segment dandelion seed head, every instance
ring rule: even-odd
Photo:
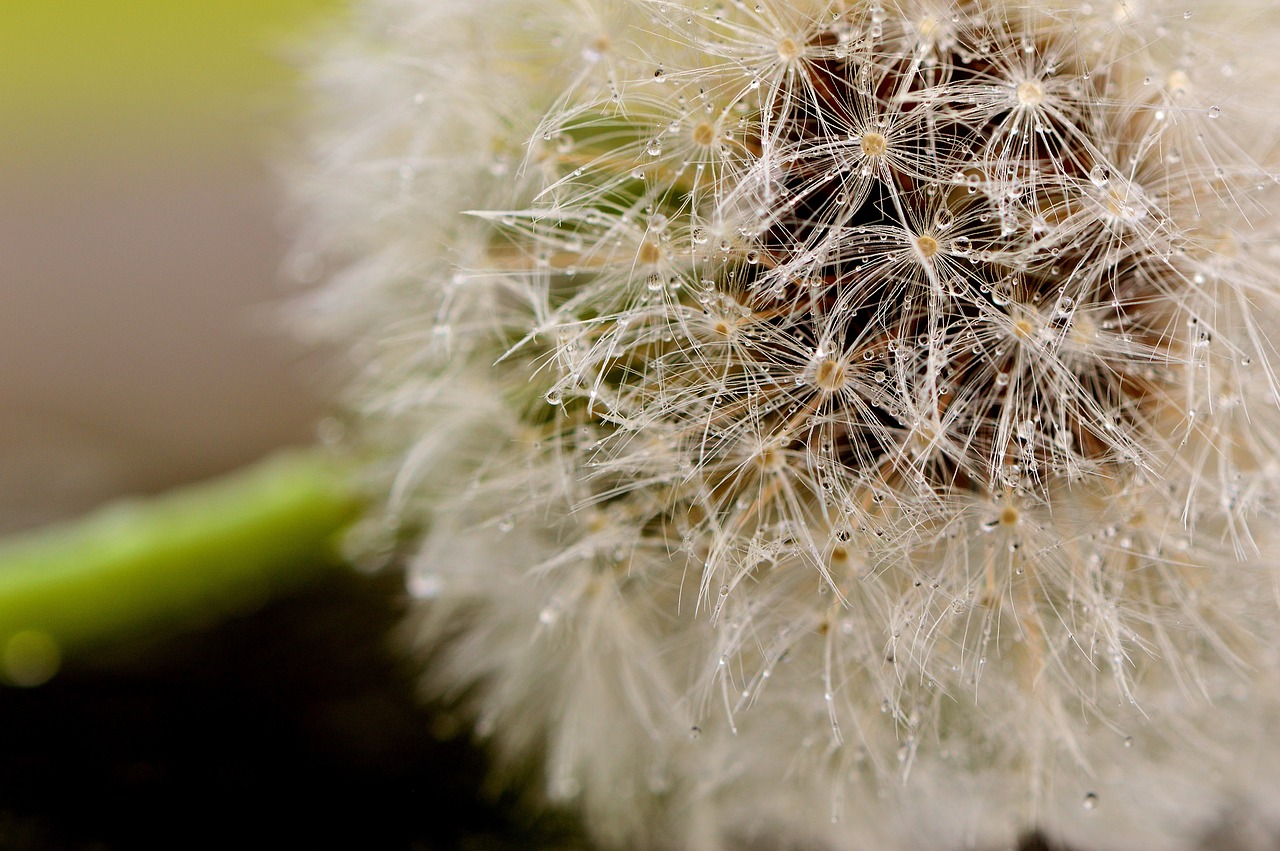
[[[1280,496],[1280,412],[1275,374],[1280,257],[1272,95],[1217,85],[1214,68],[1241,44],[1278,23],[1257,3],[1227,37],[1233,16],[1159,2],[1094,3],[916,0],[695,4],[669,0],[479,0],[365,0],[356,33],[339,37],[316,72],[325,105],[303,191],[311,223],[298,249],[329,275],[307,310],[327,335],[354,339],[353,425],[341,439],[369,459],[370,488],[383,494],[395,528],[370,515],[356,547],[409,560],[413,646],[427,657],[426,691],[465,704],[504,767],[539,765],[548,795],[582,812],[600,841],[628,847],[704,847],[749,842],[822,848],[999,845],[1034,827],[1070,842],[1173,848],[1232,807],[1253,806],[1202,765],[1230,767],[1242,739],[1274,727],[1276,616],[1273,523]]]

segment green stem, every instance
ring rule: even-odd
[[[342,468],[314,451],[281,454],[216,480],[172,491],[149,499],[115,503],[81,518],[0,541],[0,678],[16,685],[34,685],[46,681],[57,670],[62,654],[164,625],[215,618],[243,611],[339,562],[335,540],[358,511],[358,502]]]

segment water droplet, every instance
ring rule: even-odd
[[[540,610],[538,617],[539,622],[545,626],[550,626],[555,624],[558,620],[564,606],[558,598],[553,598],[549,603]]]
[[[1089,792],[1085,794],[1082,803],[1085,810],[1094,810],[1098,805],[1099,799],[1097,794],[1093,792]]]
[[[443,584],[439,576],[433,573],[413,573],[406,578],[406,589],[412,598],[422,600],[438,598],[443,589]]]

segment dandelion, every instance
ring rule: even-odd
[[[1274,816],[1277,782],[1272,763],[1280,624],[1273,534],[1280,469],[1275,347],[1280,267],[1267,59],[1239,71],[1223,57],[1276,31],[1261,4],[1185,9],[1165,2],[728,0],[710,5],[672,0],[366,0],[317,66],[321,105],[311,165],[299,179],[309,219],[298,250],[327,259],[329,280],[308,304],[315,328],[353,343],[350,446],[370,458],[369,486],[386,498],[351,547],[363,559],[404,551],[415,606],[408,628],[430,694],[468,707],[502,769],[538,768],[548,798],[578,809],[601,843],[629,847],[1006,847],[1035,829],[1080,847],[1183,848]]]

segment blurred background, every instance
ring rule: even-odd
[[[270,305],[280,297],[280,269],[285,248],[271,164],[284,154],[298,108],[297,75],[286,60],[307,29],[342,15],[341,0],[0,0],[0,429],[0,531],[78,512],[114,494],[148,492],[238,466],[281,444],[308,441],[324,391],[302,351],[274,328]]]
[[[313,27],[341,22],[343,0],[0,0],[0,533],[80,513],[116,496],[148,494],[242,466],[283,445],[309,443],[328,394],[322,357],[291,342],[277,321],[287,242],[273,166],[286,161],[302,99],[291,57]],[[529,822],[478,791],[484,770],[458,722],[423,708],[413,693],[412,673],[389,644],[400,614],[400,579],[334,570],[297,592],[228,618],[189,623],[64,659],[61,673],[39,688],[0,687],[0,849],[251,848],[527,848]]]

